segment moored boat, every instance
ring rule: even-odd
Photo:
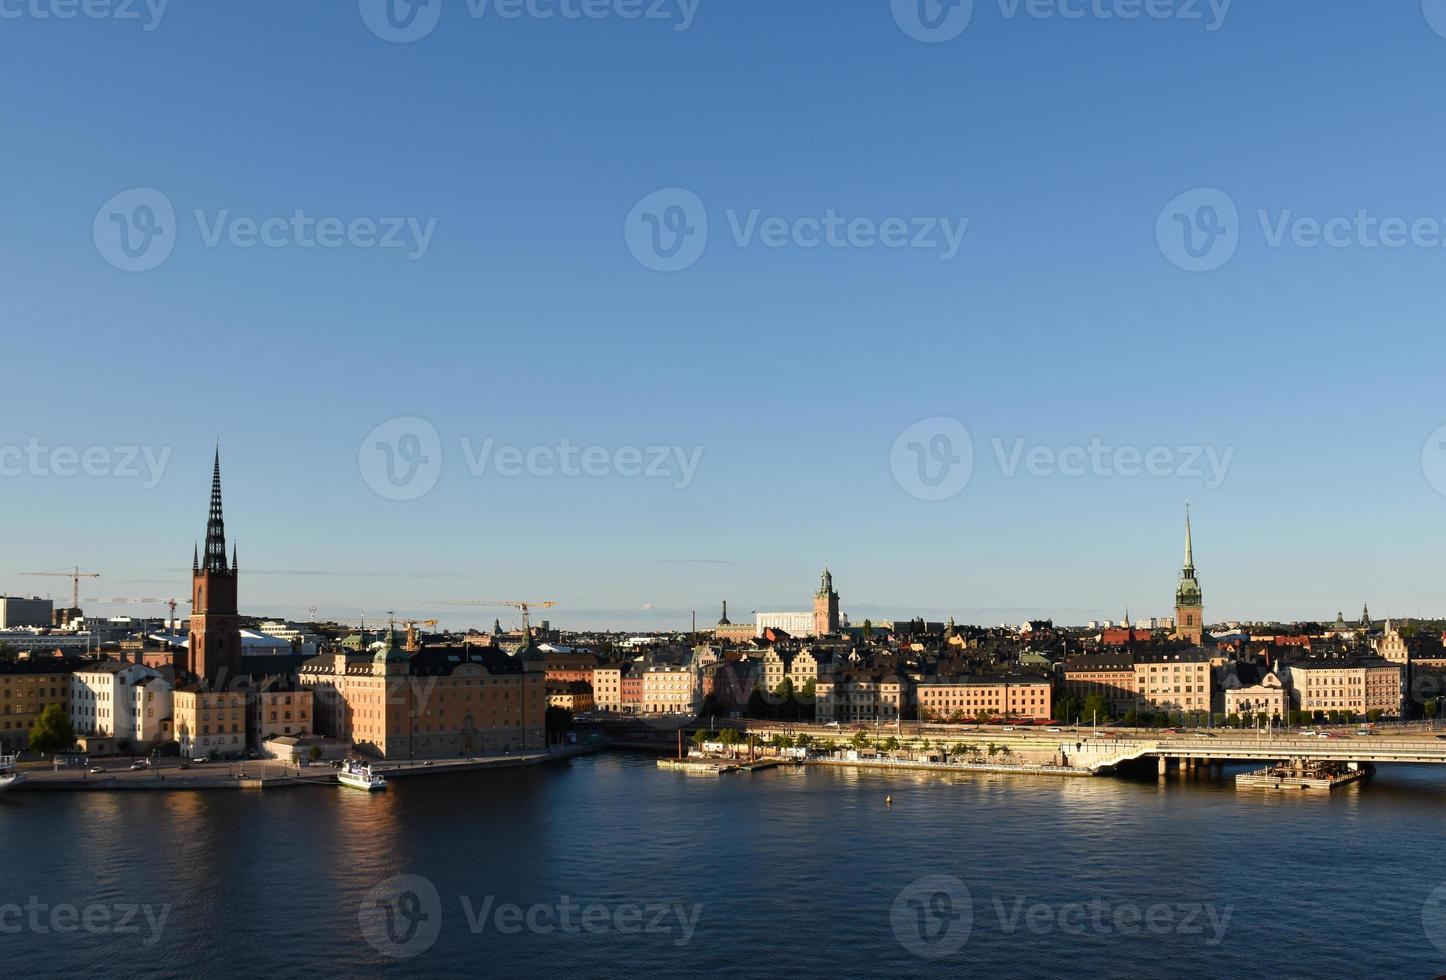
[[[387,783],[385,777],[373,772],[369,764],[355,761],[349,761],[342,766],[337,775],[338,780],[341,785],[356,789],[368,791],[377,791],[386,789]]]

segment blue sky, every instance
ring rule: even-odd
[[[1163,3],[1167,18],[1120,19],[1128,0],[1030,7],[976,0],[966,31],[935,44],[910,38],[887,0],[700,1],[685,31],[676,2],[636,20],[606,2],[600,18],[471,16],[466,0],[444,0],[434,30],[407,44],[379,38],[355,3],[169,4],[158,22],[44,17],[56,0],[31,0],[0,22],[0,79],[6,84],[0,202],[5,373],[0,446],[170,452],[160,478],[75,474],[1,454],[0,591],[66,591],[68,583],[15,574],[79,563],[105,575],[87,596],[185,596],[191,543],[203,530],[212,446],[221,439],[229,530],[240,545],[247,613],[439,613],[438,599],[556,598],[555,623],[675,628],[729,610],[805,608],[826,560],[852,618],[925,615],[979,622],[1168,615],[1179,563],[1183,501],[1193,501],[1199,570],[1211,618],[1323,617],[1346,613],[1442,614],[1435,571],[1446,481],[1422,450],[1446,416],[1438,374],[1445,253],[1425,225],[1406,247],[1377,247],[1353,226],[1335,247],[1309,247],[1311,222],[1343,217],[1446,222],[1438,96],[1446,84],[1446,14],[1434,3],[1232,4],[1214,31],[1209,4]],[[911,237],[938,219],[968,222],[959,250],[740,241],[732,229],[756,219],[902,220]],[[632,252],[634,206],[667,187],[695,194],[709,225],[701,257],[680,271],[657,272]],[[1156,225],[1201,221],[1199,188],[1219,189],[1238,210],[1224,264],[1207,272],[1182,269]],[[921,500],[890,459],[933,462],[935,418],[957,419],[973,442],[968,484],[945,500]],[[137,220],[135,188],[159,192],[174,211],[172,250],[147,272],[118,269],[113,214]],[[599,476],[471,474],[468,457],[491,438],[493,448],[600,447]],[[376,426],[413,417],[430,428],[385,428],[403,462],[421,452],[441,464],[430,492],[402,501],[377,492]],[[397,248],[371,245],[364,229],[330,249],[273,224],[277,247],[245,247],[247,225],[300,213],[309,221],[400,223]],[[1161,476],[1135,472],[1128,455],[1077,477],[1048,462],[1093,444],[1169,453]],[[630,476],[629,446],[649,465],[653,446],[676,450],[662,477]],[[395,439],[436,431],[436,448]],[[1204,449],[1230,464],[1213,479]]]

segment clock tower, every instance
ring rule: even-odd
[[[814,597],[813,616],[814,634],[820,636],[837,634],[840,626],[839,599],[838,593],[834,590],[831,574],[826,565],[822,574],[820,587]]]
[[[222,508],[219,448],[215,458],[204,560],[198,551],[193,557],[193,602],[189,636],[188,669],[198,680],[216,689],[235,683],[241,668],[241,642],[237,594],[237,566],[235,550],[228,566]]]
[[[1192,536],[1188,502],[1186,508],[1186,526],[1184,563],[1180,576],[1176,596],[1176,619],[1175,623],[1176,637],[1198,645],[1202,644],[1204,635],[1203,606],[1203,593],[1197,579],[1193,560]]]

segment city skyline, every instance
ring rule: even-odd
[[[412,603],[382,601],[381,606],[337,606],[332,612],[314,602],[248,607],[244,590],[240,598],[242,615],[257,617],[272,615],[299,621],[364,618],[369,614],[379,622],[394,614],[435,617],[443,629],[486,627],[471,613],[460,613],[447,607],[466,600],[460,593],[449,599],[420,600]],[[561,604],[556,611],[549,610],[546,617],[558,627],[570,629],[607,629],[645,631],[681,631],[692,625],[695,614],[700,628],[706,628],[713,622],[706,609],[662,610],[648,608],[632,611],[567,608]],[[420,578],[448,584],[461,581],[467,576],[422,572],[413,573],[354,570],[329,571],[318,569],[283,570],[262,568],[248,571],[248,588],[255,575],[263,593],[267,591],[266,580],[307,580],[335,578],[344,582],[372,578],[402,582]],[[929,619],[958,618],[971,612],[970,606],[890,608],[868,598],[840,603],[837,591],[832,591],[834,607],[856,626],[867,620],[905,621],[918,617]],[[113,589],[100,588],[92,580],[81,604],[92,615],[157,615],[157,609],[180,592],[163,595],[152,588],[144,598],[156,601],[118,603]],[[220,443],[214,446],[211,482],[212,508],[204,535],[207,567],[218,561],[213,551],[226,545],[220,522]],[[1114,619],[1110,614],[1098,614],[1076,621],[1051,612],[1049,606],[1016,607],[1010,611],[1021,615],[960,621],[986,626],[1048,618],[1067,626],[1082,626],[1091,621]],[[1261,621],[1274,622],[1312,621],[1327,622],[1335,617],[1322,614],[1311,616],[1204,616],[1203,624]],[[1198,593],[1198,583],[1194,583],[1193,540],[1189,501],[1185,503],[1184,571],[1180,573],[1182,584],[1188,576]],[[1178,593],[1170,617],[1156,610],[1154,603],[1133,603],[1138,614],[1131,622],[1153,619],[1176,621],[1182,600]],[[802,608],[802,603],[787,599],[781,602],[755,604],[747,613],[748,617],[773,610]],[[820,597],[832,590],[831,570],[825,561],[822,586],[811,600],[814,608],[810,615],[817,621]],[[95,573],[91,576],[119,584],[165,585],[165,579],[133,580]],[[54,591],[4,588],[5,576],[0,576],[0,593],[20,596],[33,594],[55,598]],[[740,562],[683,560],[662,560],[672,565],[744,565]],[[734,602],[735,615],[748,604],[726,596],[714,601]],[[1390,612],[1396,619],[1425,618],[1418,614]],[[669,615],[686,617],[683,623],[666,621]],[[509,591],[499,583],[490,595]],[[403,593],[405,586],[392,586],[391,594]],[[221,571],[225,571],[226,555],[220,554]],[[428,588],[429,594],[436,594],[438,588]],[[1337,614],[1349,607],[1338,606]]]

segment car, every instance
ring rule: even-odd
[[[189,770],[191,764],[187,762],[183,762],[179,764],[179,769],[184,770]]]
[[[1212,733],[1206,732],[1197,732],[1196,735],[1197,738],[1216,738],[1217,736]]]
[[[129,767],[131,771],[137,771],[147,769],[147,763],[141,759],[132,763]]]
[[[1053,733],[1061,732],[1064,730],[1059,727],[1049,727],[1046,731]]]
[[[107,771],[103,768],[98,766],[94,766],[89,768],[88,772],[91,774],[103,774]]]
[[[199,758],[195,758],[191,761],[197,765],[205,764],[209,761],[207,758],[201,757]]]
[[[1434,737],[1438,740],[1446,740],[1446,734],[1442,734],[1444,735],[1438,735]]]
[[[1173,735],[1178,734],[1177,729],[1171,728],[1166,728],[1159,733],[1162,735]]]

